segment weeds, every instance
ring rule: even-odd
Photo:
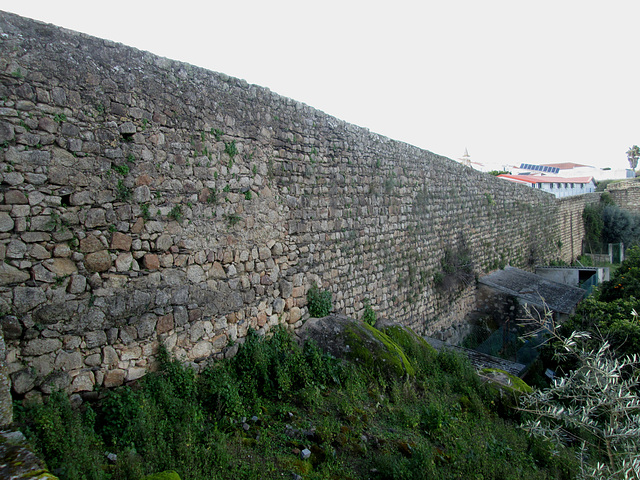
[[[242,218],[240,215],[236,214],[229,214],[225,215],[226,220],[229,227],[233,227],[234,226],[240,222]]]
[[[207,197],[207,203],[210,204],[217,204],[218,200],[218,193],[216,188],[212,188],[209,192],[209,194]]]
[[[130,168],[128,165],[124,164],[122,165],[112,165],[111,168],[112,170],[121,175],[124,176],[128,175]]]
[[[183,216],[182,207],[181,205],[174,205],[168,214],[168,217],[177,221],[178,222],[180,222]]]
[[[149,208],[149,204],[146,203],[141,205],[141,214],[142,218],[146,221],[150,220],[151,216]]]
[[[210,132],[214,137],[216,141],[217,142],[221,141],[223,133],[222,130],[218,129],[214,129],[212,128]]]
[[[225,142],[225,153],[229,156],[231,160],[238,154],[237,146],[236,145],[235,140],[234,140],[230,142]]]
[[[309,479],[358,479],[488,478],[520,479],[571,478],[576,462],[564,449],[554,456],[549,444],[528,438],[526,434],[496,415],[494,405],[502,397],[480,381],[466,361],[449,352],[437,353],[403,329],[385,331],[404,348],[417,372],[410,378],[380,377],[375,372],[329,356],[310,342],[300,349],[287,332],[277,328],[269,340],[251,330],[234,358],[211,364],[198,374],[160,350],[158,372],[146,374],[137,384],[99,393],[100,400],[84,410],[72,410],[64,396],[55,395],[45,404],[17,408],[17,421],[55,474],[63,480],[80,478],[120,480],[139,479],[151,473],[174,469],[183,479],[277,479],[302,475]],[[117,453],[117,463],[108,466],[104,452]],[[302,461],[299,451],[308,448],[312,456]]]
[[[131,189],[124,184],[123,180],[118,180],[117,186],[116,189],[116,197],[118,201],[125,202],[129,200],[130,200],[131,196],[132,196]]]

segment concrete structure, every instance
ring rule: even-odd
[[[598,285],[605,281],[609,280],[609,267],[575,267],[571,266],[561,267],[544,267],[536,267],[535,272],[536,274],[554,282],[561,283],[575,287],[579,287],[588,281],[592,285]]]
[[[481,290],[486,298],[487,288],[492,291],[492,295],[513,297],[521,305],[528,304],[541,309],[547,308],[556,313],[567,315],[574,313],[576,305],[584,298],[585,293],[582,289],[550,280],[542,276],[513,267],[508,266],[501,270],[496,271],[479,278],[478,282]],[[478,302],[487,304],[486,299]]]

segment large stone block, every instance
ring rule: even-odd
[[[23,369],[11,374],[11,381],[12,387],[14,392],[20,395],[24,394],[34,388],[36,384],[36,375],[29,369]]]
[[[0,232],[8,232],[14,229],[14,221],[8,213],[4,212],[0,212]]]
[[[126,374],[125,370],[119,369],[114,369],[108,371],[104,377],[103,386],[107,388],[111,388],[121,386],[124,382]]]
[[[22,351],[23,355],[32,356],[38,356],[43,355],[47,353],[52,352],[59,350],[62,346],[62,342],[58,339],[54,338],[38,338],[28,341]]]
[[[112,261],[110,253],[106,250],[102,250],[86,255],[84,263],[87,269],[93,272],[104,272],[108,270],[112,265]]]
[[[13,306],[16,313],[25,313],[33,309],[47,300],[46,295],[42,289],[38,287],[15,287],[13,291]]]
[[[85,343],[87,348],[90,349],[97,347],[102,346],[107,344],[107,338],[106,333],[102,330],[97,330],[99,331],[94,331],[86,333],[85,338]]]
[[[83,366],[83,361],[82,356],[80,352],[70,352],[60,351],[55,360],[55,368],[59,370],[69,371],[82,368]]]
[[[148,313],[142,316],[137,326],[138,337],[142,339],[146,338],[152,335],[155,331],[157,320],[156,315]]]
[[[114,232],[112,236],[111,243],[111,248],[114,249],[124,251],[130,251],[132,243],[132,239],[129,235],[119,232]]]
[[[8,285],[13,284],[22,283],[30,279],[30,274],[3,262],[0,262],[0,285]]]

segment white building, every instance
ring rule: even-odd
[[[570,162],[562,162],[564,163],[542,164],[538,165],[522,164],[518,167],[509,168],[514,175],[519,175],[528,173],[537,174],[553,174],[564,178],[587,177],[593,177],[595,181],[634,178],[635,174],[632,169],[619,169],[601,168]]]
[[[559,177],[544,175],[511,175],[503,174],[498,177],[512,182],[530,186],[555,195],[558,198],[595,192],[596,187],[595,182],[593,177]]]

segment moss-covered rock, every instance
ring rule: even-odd
[[[43,461],[38,458],[24,436],[20,431],[0,431],[0,478],[39,480],[57,480],[57,477],[48,472]]]
[[[369,369],[400,376],[415,374],[415,369],[401,346],[385,333],[363,322],[340,315],[331,315],[323,318],[308,320],[297,333],[301,343],[310,340],[315,341],[319,347],[337,357],[351,360]]]
[[[479,372],[481,376],[493,382],[498,384],[505,389],[517,393],[530,393],[533,389],[528,384],[518,377],[508,373],[508,372],[498,369],[486,368]]]
[[[173,471],[165,471],[163,472],[155,473],[144,477],[140,480],[181,480],[177,472]]]
[[[378,328],[390,337],[395,342],[403,348],[407,353],[411,350],[424,350],[433,355],[437,355],[437,351],[423,338],[407,327],[396,324],[393,324],[382,327],[375,326]]]

